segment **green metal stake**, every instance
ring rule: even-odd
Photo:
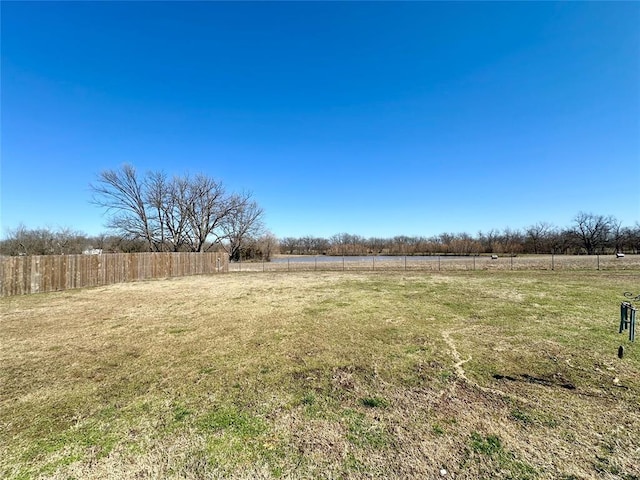
[[[636,313],[636,309],[630,303],[626,302],[622,302],[621,307],[620,322],[619,333],[621,333],[625,330],[629,329],[629,340],[633,342],[635,341],[635,333]]]

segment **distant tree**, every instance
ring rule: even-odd
[[[278,251],[278,241],[276,237],[270,232],[265,232],[261,237],[257,239],[257,246],[261,259],[268,262],[271,261],[272,256]]]
[[[625,246],[629,249],[631,253],[640,253],[640,223],[636,222],[633,227],[628,227],[625,231]]]
[[[453,236],[452,240],[450,241],[449,250],[453,253],[459,255],[469,255],[479,253],[481,249],[481,244],[466,233],[462,233]]]
[[[294,254],[298,243],[298,239],[293,237],[286,237],[279,240],[281,254],[282,253]]]
[[[316,253],[315,246],[316,248],[316,241],[315,237],[311,236],[305,236],[298,239],[298,246],[302,249],[302,253],[307,255]]]
[[[499,233],[497,230],[493,229],[485,234],[482,232],[478,232],[478,240],[481,245],[481,251],[485,253],[493,253],[497,252],[496,247],[498,245],[497,240]]]
[[[624,246],[626,235],[627,230],[622,226],[622,222],[612,217],[610,226],[610,230],[609,241],[615,252],[621,252],[624,250]]]
[[[580,212],[574,218],[574,223],[572,232],[580,248],[583,248],[586,253],[590,255],[600,252],[602,252],[607,243],[612,228],[616,221],[614,217],[610,216],[598,215],[590,213]]]
[[[438,238],[439,242],[441,246],[441,253],[451,253],[452,243],[455,238],[455,234],[453,233],[443,232],[445,233],[440,234]]]
[[[549,239],[554,227],[550,224],[546,222],[539,222],[530,226],[525,229],[525,245],[530,253],[538,254],[550,250]]]
[[[43,228],[30,229],[21,224],[14,229],[8,231],[5,239],[0,244],[0,253],[11,256],[20,255],[56,255],[77,254],[81,253],[89,241],[87,235],[69,228],[61,228],[57,229]]]
[[[376,237],[371,237],[366,241],[366,245],[368,252],[374,254],[374,255],[379,254],[385,249],[387,243],[388,243],[385,239]]]
[[[255,239],[264,233],[264,225],[262,219],[264,215],[264,211],[255,201],[251,200],[251,194],[245,193],[241,195],[236,195],[231,198],[228,204],[229,214],[224,217],[220,226],[225,238],[231,260],[239,260],[244,241],[251,239]]]
[[[352,250],[353,236],[349,234],[345,233],[341,233],[335,235],[331,237],[330,242],[332,246],[332,254],[339,255],[346,255],[353,254]]]
[[[518,230],[513,230],[509,228],[505,228],[501,234],[499,234],[496,240],[496,246],[495,251],[499,253],[506,253],[510,254],[522,252],[523,240],[523,234]]]

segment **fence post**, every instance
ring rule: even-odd
[[[554,270],[554,252],[552,252],[551,257],[551,268],[553,272]]]
[[[600,268],[599,253],[598,255],[597,253],[597,269],[599,272]]]
[[[438,255],[438,271],[440,271],[441,267],[441,262],[440,264],[441,260],[440,255]]]

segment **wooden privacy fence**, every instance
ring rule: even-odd
[[[106,285],[150,279],[229,272],[229,261],[227,253],[199,253],[181,252],[179,253],[145,253],[82,255],[61,255],[6,257],[0,258],[0,296],[6,296],[55,291],[77,288]]]

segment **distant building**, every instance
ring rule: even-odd
[[[103,249],[99,249],[91,248],[91,247],[82,251],[83,254],[86,255],[100,255],[103,253]]]

